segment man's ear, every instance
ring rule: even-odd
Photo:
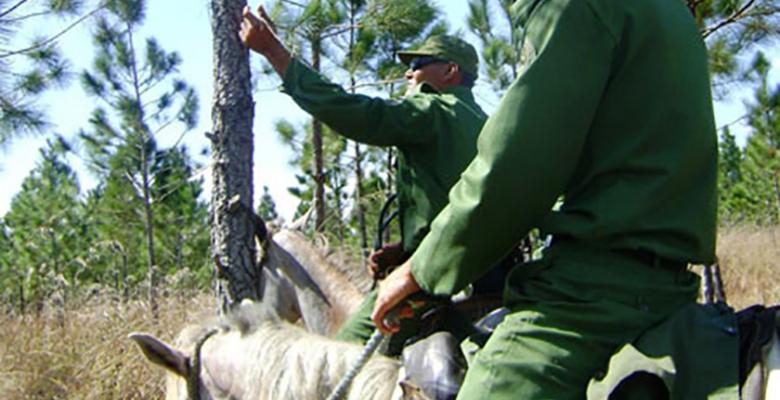
[[[129,336],[139,347],[148,360],[155,364],[159,365],[182,377],[187,378],[189,374],[189,359],[183,353],[162,341],[151,335],[140,333],[131,333]]]
[[[461,83],[462,77],[460,67],[457,63],[449,62],[448,67],[445,75],[445,79],[447,83],[457,85]]]

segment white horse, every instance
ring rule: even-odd
[[[175,348],[147,334],[135,333],[130,335],[150,361],[163,367],[168,371],[166,396],[167,400],[249,400],[322,399],[329,395],[362,351],[361,346],[335,341],[282,322],[265,320],[258,321],[245,310],[231,321],[188,327],[178,337]],[[399,381],[400,362],[375,354],[359,372],[343,398],[350,400],[388,400],[393,399],[428,400],[415,385]]]

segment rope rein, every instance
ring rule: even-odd
[[[376,328],[365,345],[362,352],[339,382],[326,400],[339,400],[345,395],[349,387],[356,376],[365,365],[376,350],[389,336],[384,335]],[[391,325],[395,325],[399,323],[399,319],[398,315],[402,306],[399,305],[386,314],[385,321]]]
[[[327,398],[327,400],[338,400],[343,398],[352,382],[356,376],[369,360],[371,356],[379,346],[388,336],[384,336],[378,329],[375,329],[372,335],[364,347],[360,355],[354,362],[350,368]]]

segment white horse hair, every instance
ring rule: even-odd
[[[136,333],[130,335],[150,361],[166,368],[169,372],[167,382],[167,400],[194,400],[250,400],[325,399],[352,365],[362,350],[361,346],[337,341],[309,333],[286,323],[268,319],[266,312],[246,312],[247,306],[242,304],[243,311],[230,321],[189,327],[184,329],[177,340],[177,349],[149,335]],[[380,355],[374,355],[357,375],[344,399],[357,400],[422,399],[419,391],[399,383],[400,362]],[[188,393],[188,379],[198,370],[196,385],[199,394]],[[263,321],[256,321],[258,314]]]

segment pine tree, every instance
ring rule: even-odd
[[[763,224],[777,224],[780,219],[780,87],[770,87],[769,76],[770,63],[760,51],[752,63],[753,79],[758,82],[753,101],[749,103],[748,123],[751,130],[738,165],[734,165],[737,157],[732,138],[725,136],[721,148],[721,201],[727,208],[726,221],[742,221]]]
[[[741,211],[744,207],[741,192],[743,188],[741,184],[743,177],[742,169],[743,157],[742,149],[737,145],[736,138],[727,127],[722,131],[719,146],[719,150],[720,154],[718,166],[719,175],[718,182],[719,186],[718,188],[719,220],[723,223],[730,223],[737,222],[745,217],[741,215]]]
[[[258,207],[257,213],[264,221],[269,222],[273,222],[277,220],[279,216],[276,210],[276,206],[275,202],[270,194],[267,186],[263,186],[263,193],[260,199],[260,203]]]
[[[159,243],[161,266],[167,266],[163,273],[170,275],[187,271],[201,277],[209,277],[209,249],[208,210],[206,205],[200,200],[203,190],[202,178],[194,179],[196,165],[184,147],[175,147],[160,152],[154,157],[155,163],[152,167],[154,179],[151,191],[156,205],[155,222],[155,241]]]
[[[56,140],[40,151],[40,161],[23,183],[21,191],[13,198],[9,211],[4,218],[4,227],[9,254],[3,258],[6,279],[16,283],[18,290],[20,309],[24,310],[26,304],[30,304],[39,311],[48,297],[55,293],[63,299],[67,296],[66,288],[76,286],[79,278],[87,266],[80,260],[89,245],[85,241],[88,228],[84,223],[83,212],[79,199],[79,185],[74,171],[62,159],[67,151],[66,144]]]
[[[476,34],[480,41],[484,63],[485,77],[498,93],[503,93],[518,76],[520,66],[523,62],[522,53],[522,44],[523,32],[521,28],[512,22],[511,8],[514,2],[513,0],[470,0],[467,21],[469,29]]]
[[[290,3],[278,1],[272,9],[272,15],[278,26],[283,28],[284,36],[295,52],[308,59],[313,70],[317,72],[323,71],[323,59],[329,56],[332,48],[330,42],[343,31],[343,25],[345,21],[345,14],[341,2],[336,0],[313,0],[306,4]],[[310,175],[313,180],[313,202],[315,221],[315,231],[324,232],[326,219],[331,219],[334,212],[327,209],[325,192],[326,180],[324,145],[325,146],[325,135],[322,122],[312,117],[310,141],[312,153]]]
[[[359,29],[357,23],[366,5],[366,0],[348,0],[346,4],[348,9],[347,16],[349,23],[347,49],[348,56],[343,59],[342,68],[348,72],[351,93],[356,93],[357,77],[361,67],[369,54],[366,48],[359,46],[358,39]],[[359,246],[364,263],[369,254],[368,239],[368,232],[366,222],[366,212],[363,164],[363,150],[359,142],[352,143],[354,154],[352,171],[354,172],[355,179],[354,202],[354,214],[357,221],[357,229],[359,237]]]
[[[93,15],[102,8],[101,3],[90,9],[88,2],[83,0],[56,0],[41,2],[0,0],[0,146],[5,146],[15,137],[25,134],[40,133],[48,126],[45,113],[37,103],[41,94],[49,89],[63,86],[67,83],[69,74],[69,64],[57,46],[57,40],[74,27]],[[38,37],[23,45],[18,37],[22,28],[35,24],[48,24],[56,19],[67,21],[67,26],[47,37]]]
[[[686,0],[686,3],[694,16],[708,48],[710,61],[710,69],[713,74],[713,86],[717,95],[726,95],[730,86],[734,83],[744,82],[744,75],[750,71],[750,64],[740,63],[740,59],[747,58],[761,46],[773,43],[780,35],[780,11],[775,0]]]
[[[3,219],[0,219],[0,304],[6,306],[9,313],[15,305],[23,312],[23,296],[16,296],[21,291],[23,294],[23,286],[19,276],[19,271],[12,270],[12,263],[14,259],[12,251],[12,244],[10,236],[10,230]]]
[[[125,249],[136,249],[145,254],[148,286],[148,297],[153,313],[156,313],[159,272],[158,247],[155,243],[155,215],[157,204],[153,191],[155,176],[154,166],[160,154],[156,138],[170,126],[180,125],[185,133],[193,127],[196,121],[197,99],[194,90],[176,76],[178,65],[182,62],[177,53],[166,53],[154,39],[148,39],[141,45],[136,35],[144,20],[146,4],[144,0],[113,0],[108,3],[108,14],[99,18],[96,25],[94,37],[96,52],[93,70],[82,73],[82,82],[86,91],[111,109],[118,123],[113,122],[112,114],[102,108],[95,109],[90,122],[92,132],[82,132],[81,137],[87,146],[92,169],[104,180],[101,206],[107,210],[105,217],[123,217],[112,221],[128,224],[138,223],[142,228],[143,238],[141,247],[130,236],[132,232],[116,232],[123,239],[111,238],[121,242]]]

